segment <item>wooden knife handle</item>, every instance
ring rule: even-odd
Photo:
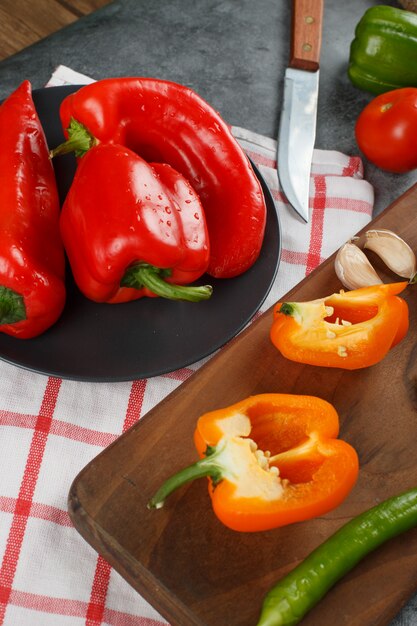
[[[324,7],[324,0],[293,0],[292,25],[292,32],[290,58],[290,67],[303,70],[314,71],[319,70],[319,64],[322,34],[322,27]]]

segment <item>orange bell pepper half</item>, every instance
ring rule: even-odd
[[[357,453],[349,444],[337,438],[339,430],[339,421],[337,413],[332,405],[318,397],[272,393],[252,396],[231,406],[204,414],[197,422],[194,439],[200,460],[169,478],[149,502],[149,508],[160,508],[169,494],[187,482],[205,476],[209,477],[209,490],[214,511],[220,521],[232,530],[250,532],[267,530],[319,516],[335,508],[346,498],[356,481],[359,469]]]
[[[291,302],[279,303],[274,307],[274,319],[270,334],[271,340],[285,358],[306,364],[347,369],[357,369],[374,365],[385,357],[389,350],[402,340],[408,331],[408,307],[406,302],[397,295],[406,288],[408,282],[388,283],[333,294],[328,297],[308,302],[295,303]]]

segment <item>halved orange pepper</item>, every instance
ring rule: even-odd
[[[384,358],[388,351],[403,339],[407,332],[409,323],[407,303],[397,295],[407,287],[407,281],[388,284],[382,284],[334,294],[314,301],[297,303],[289,302],[277,304],[274,308],[274,319],[270,334],[272,342],[285,357],[291,360],[307,364],[348,369],[357,369],[371,366]]]
[[[271,393],[252,396],[231,406],[204,414],[198,420],[194,436],[195,445],[200,456],[200,460],[169,478],[149,502],[149,508],[160,508],[170,493],[190,480],[205,476],[209,477],[209,490],[214,511],[220,521],[233,530],[250,532],[267,530],[322,515],[339,505],[346,497],[356,482],[359,466],[357,454],[349,444],[338,439],[339,423],[337,412],[331,404],[317,397]]]

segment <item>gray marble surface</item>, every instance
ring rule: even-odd
[[[276,137],[282,96],[283,76],[289,53],[290,1],[286,0],[117,0],[106,7],[0,63],[0,99],[6,96],[24,79],[29,79],[35,89],[44,85],[57,65],[64,64],[98,79],[111,76],[151,76],[177,81],[193,88],[216,108],[229,123],[245,127],[267,136]],[[354,137],[354,126],[357,116],[372,96],[356,90],[349,82],[346,72],[350,43],[354,35],[354,27],[366,9],[376,3],[366,0],[326,0],[325,11],[316,148],[339,150],[348,154],[359,154]],[[375,188],[375,215],[417,181],[417,171],[399,176],[380,171],[365,161],[365,175]],[[410,601],[390,626],[411,626],[417,624],[417,596]],[[396,2],[384,2],[396,6]]]

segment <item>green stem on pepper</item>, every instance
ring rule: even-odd
[[[294,626],[322,599],[329,589],[369,553],[388,540],[416,526],[417,522],[417,487],[398,496],[386,500],[356,517],[343,526],[271,589],[265,597],[257,626]]]
[[[67,130],[68,135],[68,139],[50,151],[50,158],[74,152],[76,157],[81,157],[92,147],[98,143],[95,137],[89,132],[85,126],[77,121],[73,118],[71,118],[70,124]]]
[[[121,286],[139,289],[146,287],[153,293],[161,297],[173,300],[183,300],[195,302],[209,299],[212,294],[213,289],[210,285],[198,286],[179,285],[166,282],[163,278],[170,275],[170,270],[158,268],[146,263],[138,263],[128,268],[121,282]]]
[[[285,315],[292,316],[294,313],[294,305],[291,303],[283,303],[280,308],[279,312]]]
[[[158,509],[163,507],[166,498],[174,491],[185,484],[199,478],[206,477],[210,477],[215,485],[223,478],[223,474],[225,470],[221,461],[221,455],[225,448],[225,445],[218,447],[208,446],[206,450],[205,456],[193,464],[182,469],[166,480],[151,499],[148,504],[148,509]]]
[[[0,325],[15,323],[26,319],[26,310],[23,297],[19,294],[11,289],[0,285]]]

